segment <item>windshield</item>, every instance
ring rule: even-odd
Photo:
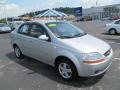
[[[59,38],[71,38],[80,37],[86,34],[85,32],[72,25],[68,23],[62,22],[51,22],[53,23],[48,23],[46,24],[47,26],[55,35],[56,36]]]

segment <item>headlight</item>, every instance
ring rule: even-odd
[[[104,61],[104,56],[101,54],[96,52],[92,52],[94,53],[82,54],[82,57],[83,63],[90,64],[94,64],[99,63]]]

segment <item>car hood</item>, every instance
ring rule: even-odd
[[[72,47],[70,48],[75,48],[75,49],[80,51],[81,52],[85,53],[94,52],[98,52],[102,54],[103,54],[110,49],[110,46],[105,42],[97,38],[87,34],[88,35],[85,35],[81,37],[69,39],[61,39],[62,42],[68,46]]]

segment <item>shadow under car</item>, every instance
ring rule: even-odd
[[[20,60],[15,57],[14,52],[10,52],[12,53],[7,53],[6,55],[9,59],[18,64],[21,65],[26,68],[30,70],[32,70],[32,72],[26,74],[29,74],[27,75],[37,73],[50,79],[56,82],[70,86],[72,86],[80,88],[83,87],[81,88],[89,87],[95,84],[101,80],[101,79],[104,75],[104,74],[94,77],[80,77],[77,79],[73,81],[71,81],[69,82],[64,80],[60,78],[60,76],[56,73],[54,68],[50,66],[39,61],[28,57],[24,57],[26,58]]]

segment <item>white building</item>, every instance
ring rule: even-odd
[[[94,7],[83,9],[83,16],[90,16],[94,19],[100,19],[105,17],[114,16],[120,16],[120,12],[118,13],[112,13],[106,12],[105,13],[104,8],[111,7],[116,7],[120,9],[120,4],[113,4],[115,5],[110,5],[97,7]]]

